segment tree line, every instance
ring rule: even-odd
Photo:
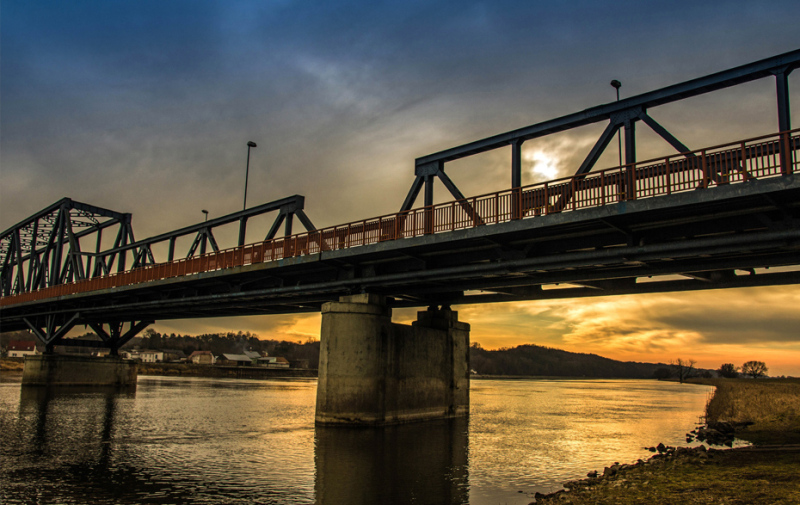
[[[766,375],[769,369],[763,361],[752,360],[744,363],[740,368],[732,363],[723,363],[718,371],[720,376],[728,378],[736,378],[740,375],[748,376],[754,379],[756,379]]]
[[[245,351],[264,352],[271,356],[285,357],[288,361],[303,360],[308,360],[310,367],[316,368],[319,360],[319,341],[309,337],[305,342],[301,341],[294,342],[283,340],[260,339],[258,335],[248,332],[242,332],[208,333],[195,336],[171,333],[163,334],[151,329],[146,329],[141,335],[131,340],[123,349],[138,347],[144,349],[162,350],[169,349],[183,351],[187,356],[195,351],[211,351],[215,356],[228,353],[235,354],[240,354]]]
[[[487,375],[553,376],[603,378],[654,378],[655,371],[666,366],[662,364],[618,361],[593,354],[574,353],[562,350],[530,344],[496,350],[484,350],[477,341],[470,346],[470,358],[471,368],[479,374]]]

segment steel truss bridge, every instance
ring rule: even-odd
[[[290,197],[143,240],[134,239],[130,215],[64,199],[6,230],[0,237],[0,321],[3,331],[30,329],[51,349],[55,345],[98,346],[98,342],[62,338],[75,324],[89,325],[113,352],[154,320],[319,311],[322,304],[344,295],[365,292],[386,295],[395,307],[480,303],[800,283],[800,272],[768,267],[800,267],[800,130],[791,129],[788,76],[800,63],[798,50],[470,143],[417,159],[413,183],[399,212],[317,230],[305,214],[303,196]],[[773,78],[776,84],[778,133],[691,150],[647,113],[654,107],[763,78]],[[572,177],[526,186],[521,186],[521,145],[526,141],[605,120],[608,125]],[[511,189],[466,199],[445,171],[445,163],[511,145]],[[677,152],[647,161],[636,161],[636,123],[645,123]],[[624,129],[625,165],[605,170],[592,170],[611,139]],[[263,241],[245,244],[247,219],[272,211],[278,215]],[[237,246],[220,250],[213,233],[216,228],[238,222],[239,238]],[[434,206],[434,180],[439,179],[455,200]],[[176,240],[195,237],[185,256],[176,258]],[[167,257],[158,262],[153,245],[166,244]],[[115,236],[112,247],[101,248],[103,231]],[[295,215],[306,229],[300,234],[291,232]],[[95,242],[92,252],[82,250],[81,243]],[[413,207],[422,191],[424,206]]]

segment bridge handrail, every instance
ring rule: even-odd
[[[0,306],[118,287],[325,252],[521,219],[706,188],[710,186],[745,182],[754,179],[800,173],[800,128],[638,162],[580,175],[572,176],[358,221],[204,254],[200,256],[157,264],[0,298]]]

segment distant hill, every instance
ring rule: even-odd
[[[653,378],[663,374],[665,369],[670,369],[670,365],[634,362],[624,362],[606,358],[593,354],[574,353],[562,350],[529,344],[497,350],[488,350],[481,348],[479,344],[473,344],[470,350],[471,368],[479,374],[486,375],[558,376],[569,377],[613,378]]]

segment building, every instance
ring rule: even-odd
[[[143,350],[139,352],[139,358],[142,362],[147,363],[153,363],[163,361],[164,357],[164,352],[156,350]]]
[[[120,351],[119,354],[122,358],[127,359],[141,359],[140,352],[138,349],[132,349],[134,350],[130,350]]]
[[[188,361],[195,364],[208,365],[213,365],[216,360],[213,354],[209,351],[195,351],[188,356]]]
[[[224,353],[221,357],[217,359],[217,364],[231,366],[249,366],[253,364],[254,359],[249,356],[245,354],[240,354]]]
[[[170,349],[162,349],[163,354],[162,361],[167,362],[184,362],[188,359],[185,354],[182,350]]]
[[[135,351],[130,352],[129,355],[132,359],[138,358],[144,363],[167,362],[175,362],[186,361],[185,353],[180,350],[175,350],[165,349],[163,350],[140,350],[137,356]]]
[[[11,358],[21,358],[27,355],[35,355],[39,354],[38,350],[36,349],[35,342],[27,341],[10,341],[9,343],[7,356]]]
[[[285,358],[281,357],[277,357],[265,356],[266,357],[261,357],[256,360],[256,365],[268,368],[290,368],[290,363]]]

